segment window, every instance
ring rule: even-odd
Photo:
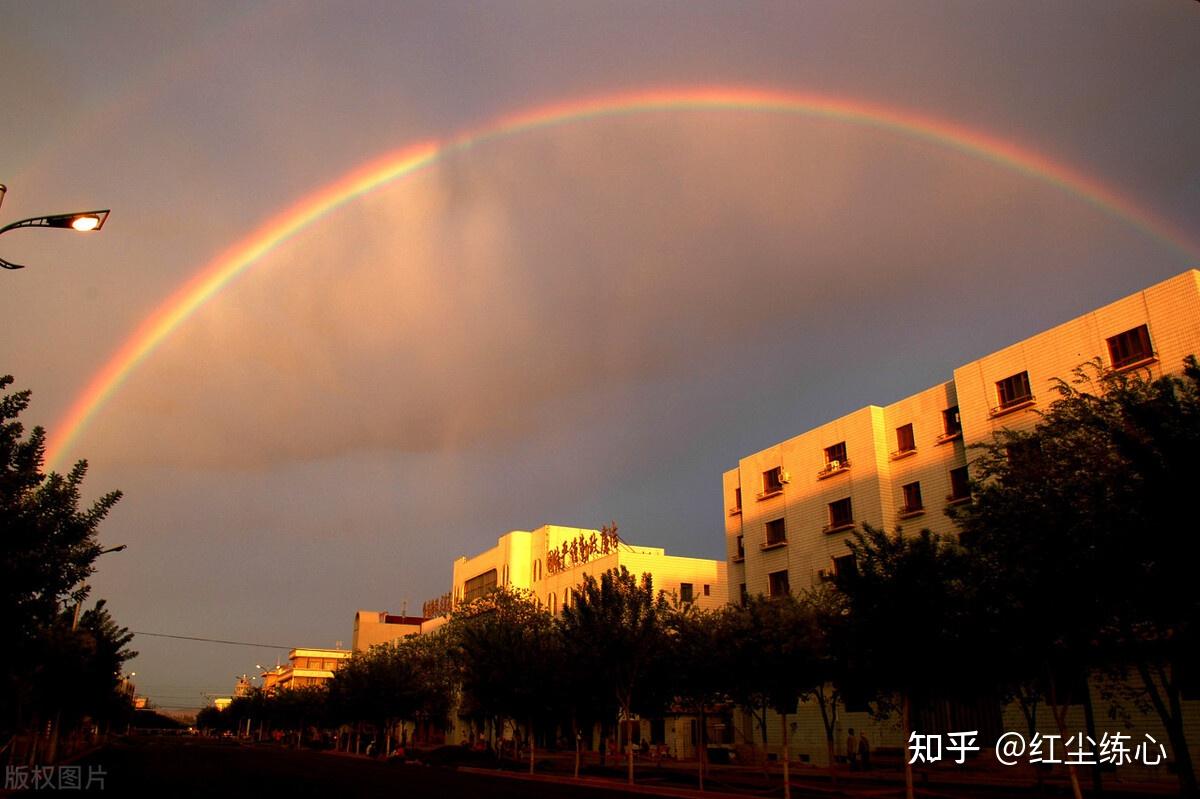
[[[786,533],[785,520],[781,518],[766,523],[766,547],[787,543]]]
[[[769,595],[772,597],[787,596],[790,592],[788,573],[785,569],[780,571],[773,572],[768,575],[769,589]]]
[[[744,543],[744,535],[738,535],[736,541],[737,546],[736,555],[736,560],[741,560],[745,558]]]
[[[763,472],[763,496],[781,492],[783,488],[782,477],[782,467],[776,467]]]
[[[850,466],[845,442],[840,442],[824,449],[825,465],[817,474],[819,480],[842,472]]]
[[[902,486],[904,503],[900,510],[901,515],[910,514],[914,514],[923,510],[920,482],[913,482]]]
[[[497,569],[492,569],[466,581],[464,585],[464,601],[469,603],[488,594],[493,592],[497,586]]]
[[[684,603],[690,603],[694,601],[694,595],[693,584],[689,583],[680,583],[680,600]]]
[[[845,556],[833,557],[834,574],[838,577],[845,578],[856,576],[858,572],[856,560],[853,555],[843,555]]]
[[[828,504],[829,514],[829,524],[826,531],[832,531],[853,525],[853,518],[851,498],[848,497]]]
[[[970,497],[968,469],[965,466],[950,470],[950,474],[951,493],[947,499],[952,502],[964,500]]]
[[[536,582],[541,579],[541,563],[540,559],[536,559],[534,563],[533,574],[533,578]]]
[[[710,584],[703,584],[703,596],[710,596],[710,591],[711,587]]]
[[[734,506],[736,510],[740,511],[742,507],[742,502],[741,487],[736,487],[734,494],[734,499],[735,503]]]
[[[1112,367],[1118,369],[1136,363],[1152,359],[1154,356],[1149,337],[1147,325],[1142,325],[1107,339],[1108,346]]]
[[[998,404],[997,410],[1004,410],[1029,401],[1033,399],[1027,371],[1023,371],[997,382],[996,385]]]
[[[827,466],[837,467],[846,464],[848,461],[845,442],[840,442],[824,449],[824,453]]]
[[[946,409],[942,412],[944,431],[944,437],[952,437],[961,434],[962,430],[961,420],[958,405]]]
[[[913,425],[910,423],[897,428],[896,429],[897,449],[898,453],[905,453],[915,451],[916,447],[914,434]]]
[[[739,603],[743,606],[747,605],[748,598],[748,594],[747,587],[745,583],[741,583],[739,586]]]

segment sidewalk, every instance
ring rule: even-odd
[[[507,761],[500,767],[458,766],[460,771],[549,784],[571,784],[650,795],[718,799],[783,795],[782,774],[778,764],[771,765],[769,782],[764,778],[762,766],[708,766],[705,792],[697,788],[696,762],[656,764],[637,763],[636,783],[631,787],[625,780],[624,771],[614,768],[611,776],[589,774],[573,777],[573,755],[549,753],[538,757],[539,772],[531,776],[514,761]],[[1038,796],[1035,773],[1015,770],[940,768],[918,769],[913,776],[918,797],[985,797]],[[790,773],[793,797],[875,797],[903,795],[904,775],[900,768],[862,772],[838,771],[835,786],[825,770],[795,763]],[[1118,799],[1177,795],[1178,787],[1174,781],[1127,781],[1108,773],[1103,781],[1105,799]],[[1071,795],[1066,771],[1043,776],[1044,793],[1051,795]],[[1085,795],[1091,795],[1091,778],[1088,770],[1081,770],[1079,776]],[[588,764],[588,770],[595,772],[596,764]]]

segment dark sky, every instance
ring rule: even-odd
[[[68,453],[90,459],[89,491],[121,488],[127,495],[101,529],[104,545],[129,544],[127,552],[105,556],[91,584],[130,629],[288,645],[349,644],[355,609],[408,610],[449,589],[451,560],[487,548],[505,531],[553,523],[594,527],[615,519],[628,540],[694,556],[723,557],[720,475],[740,457],[869,403],[885,403],[949,378],[954,366],[1192,266],[1200,259],[1052,183],[928,140],[836,119],[742,111],[684,111],[595,119],[484,142],[344,206],[271,252],[183,324],[129,376]],[[0,239],[0,256],[32,267],[2,277],[0,367],[36,393],[28,421],[53,426],[112,351],[185,280],[273,215],[367,161],[417,141],[448,138],[519,110],[615,92],[714,85],[817,93],[939,117],[1035,151],[1112,187],[1140,209],[1200,242],[1200,3],[1090,2],[532,3],[6,3],[0,10],[3,219],[111,205],[114,215],[100,235],[18,230]],[[138,685],[165,705],[195,704],[276,653],[139,637]]]

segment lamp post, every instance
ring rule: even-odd
[[[128,546],[123,544],[99,551],[96,556],[97,558],[104,554],[124,551]],[[81,605],[82,600],[76,603],[75,607],[72,628],[74,632],[78,627],[78,623]],[[86,591],[89,587],[85,585],[84,588]]]
[[[61,705],[56,712],[51,728],[46,756],[49,763],[55,763],[58,747],[58,740],[60,733],[62,710]],[[81,597],[74,607],[71,630],[73,635],[77,630],[79,622],[82,599]],[[128,545],[120,545],[98,551],[96,557],[113,552],[120,552],[126,549]],[[85,584],[82,589],[86,593],[90,587]]]
[[[27,227],[58,228],[70,229],[82,232],[100,231],[110,214],[110,209],[99,210],[50,215],[29,218],[10,223],[0,228],[0,235],[14,229]],[[10,270],[23,269],[24,265],[16,264],[0,258],[0,267]],[[0,204],[2,204],[7,188],[0,183]]]

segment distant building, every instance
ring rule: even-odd
[[[623,566],[636,576],[649,572],[657,590],[704,609],[715,609],[728,602],[726,564],[720,561],[667,555],[662,548],[629,545],[606,531],[549,525],[530,531],[512,531],[500,537],[496,546],[472,557],[460,557],[453,564],[452,603],[454,607],[481,597],[498,588],[529,590],[542,607],[555,614],[571,603],[586,575],[598,577],[605,571]]]
[[[254,691],[254,687],[252,682],[248,675],[243,674],[239,677],[235,686],[234,697],[242,697],[251,695]]]
[[[288,665],[276,667],[261,674],[263,682],[262,689],[266,694],[299,687],[325,685],[344,661],[352,656],[351,650],[335,649],[297,648],[290,651]]]
[[[386,611],[379,612],[375,611],[359,610],[355,615],[351,650],[355,652],[365,651],[376,645],[390,643],[421,632],[421,625],[428,619],[418,616],[389,615]]]
[[[578,591],[588,574],[597,578],[606,571],[623,567],[637,577],[650,573],[655,590],[666,597],[704,609],[716,609],[728,603],[726,564],[720,561],[667,555],[662,548],[631,545],[621,541],[613,531],[546,525],[531,531],[512,531],[498,538],[497,545],[474,556],[458,558],[453,565],[451,594],[426,603],[440,614],[422,625],[422,633],[441,627],[452,610],[501,588],[527,591],[548,612],[555,614],[575,603]],[[695,720],[687,717],[665,719],[635,720],[629,733],[636,742],[644,738],[653,746],[668,746],[678,757],[694,754]],[[452,714],[446,736],[447,741],[468,740],[471,730]],[[585,734],[584,745],[591,749],[599,745],[599,727]]]

